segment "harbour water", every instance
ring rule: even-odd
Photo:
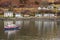
[[[60,21],[52,20],[54,21],[50,20],[44,20],[46,21],[42,20],[0,20],[0,40],[60,40]],[[4,25],[8,24],[7,23],[15,24],[19,26],[19,30],[9,30],[5,31],[4,29]]]

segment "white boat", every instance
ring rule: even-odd
[[[12,30],[20,28],[14,24],[9,24],[3,27],[5,28],[3,29],[8,30]]]

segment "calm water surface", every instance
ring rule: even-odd
[[[53,21],[47,20],[49,21],[38,20],[34,21],[36,20],[0,20],[0,40],[60,40],[60,21]],[[7,23],[15,24],[18,25],[20,30],[12,30],[6,31],[4,30],[4,26],[8,24]]]

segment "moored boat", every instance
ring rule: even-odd
[[[4,30],[15,30],[20,28],[14,24],[9,24],[5,26],[4,25]]]

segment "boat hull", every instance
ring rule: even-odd
[[[17,27],[13,28],[4,28],[4,30],[18,30],[19,28],[20,27]]]

